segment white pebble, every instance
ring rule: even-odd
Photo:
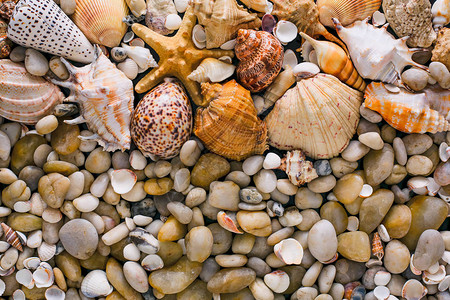
[[[77,209],[81,212],[89,212],[95,210],[99,204],[99,199],[89,193],[81,196],[73,200],[73,202],[72,202],[76,209]]]
[[[264,282],[270,289],[276,293],[282,293],[289,287],[290,281],[289,277],[286,272],[279,270],[275,271],[265,275],[264,278]]]
[[[379,133],[375,132],[368,132],[360,135],[359,134],[358,140],[363,144],[374,150],[380,150],[384,147],[384,142],[381,137]]]
[[[449,89],[450,87],[450,72],[444,64],[440,62],[431,62],[429,66],[429,71],[432,77],[438,82],[441,87],[445,89]]]
[[[11,61],[16,62],[23,62],[25,59],[25,53],[27,49],[21,46],[16,46],[11,52],[9,57]]]
[[[165,177],[171,173],[172,167],[171,163],[168,161],[161,160],[156,162],[153,172],[155,173],[156,177],[161,178]]]
[[[139,261],[140,257],[140,251],[135,244],[131,243],[130,243],[123,248],[123,255],[127,260],[134,261]]]
[[[242,165],[243,172],[248,175],[251,176],[255,175],[263,166],[264,158],[264,156],[259,155],[255,155],[245,159]]]
[[[38,76],[43,76],[48,72],[49,68],[49,64],[47,60],[44,55],[38,51],[30,48],[26,50],[25,55],[25,67],[28,72],[33,75]]]
[[[187,140],[183,145],[180,151],[180,153],[179,157],[182,163],[186,166],[194,166],[201,154],[201,150],[198,144],[195,140]]]
[[[37,133],[42,135],[50,133],[54,131],[58,126],[58,122],[57,118],[53,115],[49,115],[44,117],[37,122],[35,126]]]
[[[104,195],[107,188],[110,180],[108,175],[107,173],[103,173],[97,177],[94,181],[90,187],[90,192],[93,196],[97,197],[101,197]]]
[[[258,190],[264,193],[270,193],[276,189],[277,185],[277,179],[275,173],[271,170],[262,169],[253,178],[253,179]]]
[[[186,11],[189,4],[189,0],[174,0],[175,7],[178,13],[184,13]]]
[[[137,215],[133,217],[133,219],[134,223],[138,226],[145,226],[149,225],[152,221],[153,219],[150,217],[142,215]]]
[[[181,17],[177,14],[168,14],[165,21],[165,27],[170,30],[176,30],[180,28],[182,21]]]
[[[147,165],[147,160],[142,153],[138,150],[133,150],[130,155],[130,159],[129,157],[131,167],[136,170],[144,170],[144,169]]]
[[[59,56],[54,56],[50,59],[49,63],[49,67],[50,69],[59,79],[64,80],[68,79],[70,75],[66,67],[62,62]]]
[[[263,162],[263,168],[266,169],[276,169],[280,166],[281,162],[281,158],[276,154],[272,152],[271,152],[267,154]]]
[[[72,15],[75,11],[76,5],[76,0],[60,0],[60,6],[64,13],[68,15]]]

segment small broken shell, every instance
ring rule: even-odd
[[[12,299],[15,300],[26,300],[26,298],[25,294],[22,290],[18,289],[14,291],[12,295]]]
[[[33,272],[33,278],[35,282],[36,287],[41,288],[45,287],[49,287],[53,284],[54,280],[54,276],[53,271],[51,267],[48,263],[42,262],[38,268]]]
[[[30,289],[34,287],[34,282],[33,275],[31,271],[27,269],[21,269],[23,270],[19,270],[16,274],[15,277],[18,283],[19,283]]]
[[[391,239],[388,232],[386,228],[383,224],[380,224],[377,228],[377,232],[379,235],[381,240],[386,243],[390,241]]]
[[[438,183],[437,184],[433,177],[428,177],[428,183],[426,187],[428,192],[428,195],[431,196],[435,196],[439,191],[441,187]]]
[[[295,150],[291,151],[288,151],[285,156],[281,161],[280,169],[286,172],[292,184],[299,186],[303,184],[307,183],[318,177],[316,171],[313,167],[312,162],[308,161],[305,156],[303,152],[299,150]]]
[[[227,215],[224,211],[220,211],[217,215],[217,220],[220,226],[229,231],[235,233],[242,234],[243,232],[239,230],[237,225],[237,221],[234,214],[234,218],[231,217]]]
[[[373,188],[372,186],[368,184],[364,184],[359,195],[362,198],[366,198],[371,196],[373,192]]]
[[[133,188],[137,180],[137,176],[136,175],[132,170],[126,169],[120,169],[118,170],[114,170],[111,175],[111,184],[115,192],[120,195],[127,193]]]
[[[136,38],[132,39],[129,43],[130,46],[143,47],[145,47],[145,42],[140,38]]]
[[[113,290],[113,288],[110,284],[108,280],[105,272],[101,270],[93,270],[86,275],[81,283],[81,291],[83,295],[89,298],[93,298],[97,297],[106,296],[110,294]]]
[[[205,58],[200,64],[191,74],[186,77],[189,79],[201,83],[210,81],[211,82],[220,82],[232,76],[236,68],[234,65],[224,62],[214,58]]]
[[[265,14],[262,19],[262,25],[261,23],[262,30],[271,33],[273,33],[273,31],[276,25],[276,20],[274,16],[270,14]]]
[[[422,279],[425,284],[439,284],[445,278],[446,274],[445,266],[441,265],[440,265],[438,271],[432,274],[427,270],[425,270],[422,274]]]
[[[141,265],[144,269],[148,271],[152,271],[160,269],[164,267],[164,263],[160,256],[159,256],[155,254],[149,254],[151,255],[147,255],[141,262]]]
[[[133,46],[129,46],[123,43],[122,42],[122,46],[125,50],[129,58],[133,59],[140,68],[144,68],[157,67],[158,65],[151,54],[149,49],[148,48]]]
[[[206,35],[205,30],[203,26],[199,24],[197,24],[193,27],[192,34],[192,40],[197,48],[202,49],[206,47]]]
[[[286,264],[289,265],[293,264],[300,265],[302,261],[303,255],[303,248],[301,244],[297,240],[292,238],[288,238],[278,243],[274,246],[274,252],[276,256]]]
[[[174,0],[175,7],[178,13],[184,13],[187,9],[189,5],[189,0]]]
[[[414,259],[414,254],[412,254],[410,260],[410,269],[413,274],[418,275],[418,276],[422,274],[422,271],[417,269],[414,265],[413,261]]]
[[[38,248],[38,255],[41,261],[47,261],[54,257],[56,252],[56,245],[54,244],[48,244],[44,240]]]
[[[449,290],[450,284],[450,275],[446,275],[448,276],[445,276],[444,280],[441,281],[438,286],[438,290],[442,292],[447,290],[448,288]]]
[[[310,62],[303,62],[301,63],[296,65],[293,69],[293,73],[297,81],[308,78],[314,76],[320,72],[320,68],[315,64]]]
[[[65,294],[65,292],[57,287],[58,286],[53,285],[45,291],[45,298],[48,300],[62,300],[66,299]]]
[[[421,194],[421,192],[427,192],[426,187],[428,184],[428,180],[426,177],[420,176],[416,176],[411,178],[410,178],[407,183],[408,188],[417,194]]]
[[[383,13],[379,11],[375,11],[372,16],[372,23],[373,25],[378,27],[384,25],[386,23],[386,19],[384,14]]]
[[[292,41],[296,38],[298,34],[298,30],[297,26],[293,23],[288,21],[282,20],[278,22],[276,26],[273,30],[274,34],[282,44],[286,44]]]
[[[37,257],[28,257],[30,258],[26,258],[23,262],[24,267],[31,270],[34,270],[39,267],[39,266],[41,262],[39,258]]]
[[[230,40],[224,43],[220,46],[220,49],[225,50],[234,50],[236,43],[236,39],[231,39],[233,40]]]
[[[298,60],[296,55],[294,51],[290,49],[289,49],[284,52],[282,67],[284,70],[288,64],[292,69],[296,66],[298,65]]]
[[[410,279],[403,285],[402,292],[402,297],[408,300],[415,300],[420,299],[426,295],[428,291],[427,290],[421,283],[421,282],[415,279]]]

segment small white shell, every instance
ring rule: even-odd
[[[422,271],[417,269],[414,265],[413,261],[414,259],[414,254],[412,254],[410,260],[410,269],[413,274],[418,275],[418,276],[422,274]]]
[[[386,243],[390,241],[391,239],[388,232],[386,228],[383,224],[380,224],[377,228],[377,232],[379,233],[380,237],[381,240]]]
[[[445,278],[446,274],[445,267],[442,265],[440,265],[438,270],[436,273],[432,274],[426,270],[427,271],[424,271],[422,275],[422,279],[425,284],[437,284],[441,282]]]
[[[232,76],[234,72],[236,67],[234,65],[226,63],[214,58],[205,58],[200,64],[191,74],[186,77],[189,79],[201,83],[209,81],[214,82],[219,82],[224,80]]]
[[[43,235],[41,230],[37,230],[33,232],[31,232],[28,236],[27,245],[28,247],[33,249],[38,248],[41,244]]]
[[[138,73],[138,66],[135,61],[129,58],[127,58],[122,62],[120,62],[117,66],[117,68],[123,72],[130,80],[134,80],[137,77]]]
[[[220,49],[225,50],[234,50],[236,43],[236,39],[232,39],[232,40],[226,42],[220,46]]]
[[[232,58],[229,56],[223,56],[217,59],[221,61],[222,61],[229,64],[232,64]]]
[[[38,255],[41,261],[47,261],[54,257],[54,256],[56,252],[56,245],[52,244],[49,244],[44,241],[38,248]]]
[[[15,300],[26,300],[26,298],[25,294],[22,290],[18,289],[14,291],[12,295],[12,299]]]
[[[45,293],[45,298],[48,300],[63,300],[67,297],[65,297],[65,292],[60,289],[56,286],[52,286],[46,290]]]
[[[111,179],[111,184],[114,190],[117,194],[124,194],[130,191],[134,186],[137,180],[137,176],[136,175],[133,171],[126,169],[121,169],[119,170],[115,170],[112,172]]]
[[[6,288],[6,286],[3,280],[0,279],[0,296],[3,295],[4,292]]]
[[[384,300],[388,299],[390,295],[390,291],[387,287],[383,286],[377,286],[374,290],[373,292],[375,297],[379,300]]]
[[[145,42],[140,38],[135,38],[129,42],[129,45],[132,46],[145,47]]]
[[[284,52],[283,64],[282,66],[284,70],[285,68],[286,67],[284,66],[289,65],[293,70],[295,66],[298,65],[298,60],[296,55],[294,51],[290,49],[289,49]]]
[[[125,50],[129,58],[133,59],[139,67],[144,68],[157,67],[158,65],[151,54],[149,49],[141,47],[131,46],[125,45],[127,44],[122,44],[122,46]]]
[[[389,282],[391,278],[392,277],[390,273],[386,271],[381,270],[377,272],[374,277],[374,281],[375,285],[380,286],[386,286]]]
[[[189,0],[174,0],[175,7],[178,13],[184,13],[189,5]]]
[[[206,47],[206,35],[204,27],[198,24],[197,24],[193,27],[192,36],[192,40],[197,48],[202,49]]]
[[[34,270],[34,269],[38,268],[41,262],[39,258],[37,257],[28,257],[30,258],[26,258],[23,262],[24,267],[28,269]]]
[[[438,286],[438,290],[442,292],[448,289],[450,285],[450,275],[446,275],[448,276],[445,276],[444,280],[441,281]]]
[[[301,244],[297,240],[292,238],[288,238],[278,243],[274,246],[274,251],[275,255],[287,265],[295,264],[300,265],[303,257],[303,248]]]
[[[308,62],[310,62],[309,58],[310,54],[311,51],[315,51],[314,50],[313,46],[307,41],[305,39],[304,41],[301,48],[301,55],[303,59],[303,61]]]
[[[164,263],[160,256],[159,256],[155,254],[149,254],[151,255],[147,255],[141,262],[141,265],[144,269],[148,271],[152,271],[160,269],[164,267]]]
[[[123,255],[127,260],[134,261],[139,261],[140,257],[140,251],[136,246],[135,244],[131,243],[130,243],[123,248]]]
[[[379,11],[375,11],[372,16],[372,24],[378,27],[384,25],[386,23],[386,19],[384,14],[383,13]]]
[[[124,35],[123,40],[124,43],[128,43],[133,39],[135,35],[133,31],[129,31]]]
[[[297,80],[308,78],[314,76],[320,72],[320,68],[315,64],[310,62],[302,62],[294,67],[293,69],[293,73]]]
[[[48,263],[42,262],[38,268],[33,272],[33,278],[35,282],[36,287],[40,288],[45,287],[49,287],[53,284],[54,280],[54,275],[51,267]]]
[[[441,187],[439,184],[437,184],[433,177],[428,177],[428,183],[426,187],[428,192],[428,195],[431,196],[435,196],[439,191]]]
[[[439,156],[441,160],[441,161],[446,162],[450,157],[450,149],[447,143],[443,142],[442,142],[439,147]]]
[[[30,289],[33,288],[34,284],[34,282],[33,275],[31,271],[27,269],[22,269],[17,272],[15,276],[17,282],[25,286]]]
[[[410,178],[407,183],[408,188],[416,193],[418,192],[415,192],[424,189],[426,190],[426,186],[428,185],[428,180],[426,177],[420,176],[416,176],[411,178]]]
[[[265,275],[264,278],[264,282],[270,289],[276,293],[283,293],[289,286],[290,281],[289,277],[287,273],[281,270],[277,270],[272,272]]]
[[[363,198],[366,198],[371,196],[373,192],[373,187],[371,185],[365,184],[364,184],[361,191],[359,196]]]
[[[177,14],[168,14],[165,20],[165,27],[170,30],[177,30],[180,28],[182,21],[181,17]]]
[[[442,188],[441,188],[438,193],[441,198],[442,199],[447,202],[450,202],[450,194],[446,193],[444,189]]]
[[[97,297],[106,296],[110,294],[113,290],[113,288],[110,284],[108,280],[105,272],[101,270],[93,270],[86,275],[83,280],[81,284],[81,291],[83,295],[89,298],[93,298]]]
[[[418,280],[414,279],[409,279],[411,280],[406,281],[402,289],[402,297],[408,299],[406,300],[420,299],[426,295],[428,291],[427,290]]]
[[[298,34],[298,30],[297,26],[293,23],[288,21],[282,20],[280,21],[279,21],[274,29],[274,34],[282,44],[286,44],[292,41],[296,38]]]

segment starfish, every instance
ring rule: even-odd
[[[132,29],[136,35],[143,39],[150,47],[156,51],[160,58],[159,65],[147,74],[143,79],[139,81],[135,88],[137,93],[143,93],[154,87],[166,77],[174,76],[182,82],[193,102],[199,106],[205,106],[208,102],[202,98],[199,83],[186,78],[190,73],[197,68],[201,61],[208,57],[219,58],[223,56],[234,57],[234,52],[229,50],[214,50],[200,49],[196,48],[192,40],[192,30],[196,22],[196,17],[191,6],[185,13],[180,29],[175,36],[171,37],[164,36],[138,23],[133,24]]]

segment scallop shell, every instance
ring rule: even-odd
[[[34,124],[43,117],[52,113],[55,106],[63,101],[64,96],[58,87],[41,77],[34,76],[28,73],[22,63],[15,63],[6,58],[0,61],[0,115],[7,119],[27,124]]]
[[[374,80],[379,80],[388,83],[399,85],[401,81],[400,75],[403,69],[408,65],[414,66],[421,69],[427,70],[427,68],[413,61],[411,57],[414,52],[422,50],[418,49],[409,49],[406,45],[405,38],[397,40],[389,33],[386,30],[387,27],[378,28],[368,23],[368,19],[361,21],[357,21],[350,26],[346,27],[342,26],[337,19],[333,19],[338,35],[347,44],[350,56],[360,76]]]
[[[372,239],[372,254],[375,255],[380,261],[384,256],[384,250],[379,233],[377,232],[375,232]]]
[[[428,292],[427,288],[421,284],[421,282],[415,279],[411,279],[407,281],[406,281],[402,289],[401,296],[407,300],[413,300],[420,299],[425,296]]]
[[[41,261],[47,261],[54,257],[56,252],[56,245],[53,244],[49,244],[44,241],[43,241],[41,245],[38,248],[38,255]]]
[[[315,50],[319,66],[323,72],[336,76],[339,79],[350,86],[363,92],[366,86],[363,78],[359,75],[352,62],[348,57],[344,50],[334,43],[326,41],[319,41],[315,40],[304,33],[300,33],[301,36],[310,43]]]
[[[450,71],[450,29],[448,28],[441,28],[438,33],[436,44],[433,50],[432,51],[432,56],[431,60],[434,62],[439,62],[443,63]]]
[[[299,150],[295,150],[293,151],[288,151],[285,156],[281,161],[280,169],[286,172],[292,184],[299,186],[309,182],[318,177],[316,171],[313,167],[312,162],[306,160],[305,156],[303,152]]]
[[[214,58],[205,58],[200,64],[187,78],[201,83],[210,81],[211,82],[219,82],[224,80],[232,76],[236,68],[233,64],[226,63]]]
[[[161,158],[166,159],[174,157],[179,153],[182,146],[190,137],[192,126],[192,112],[189,100],[183,88],[179,82],[172,79],[166,78],[166,81],[153,89],[140,101],[135,110],[132,119],[131,130],[132,138],[137,146],[145,156],[154,155]]]
[[[96,140],[107,151],[124,150],[130,148],[131,136],[129,130],[134,98],[132,81],[128,79],[124,73],[117,69],[115,65],[103,54],[99,47],[96,47],[96,57],[93,63],[80,68],[75,67],[64,59],[61,59],[69,71],[70,76],[67,81],[59,81],[51,79],[52,82],[70,89],[71,93],[67,100],[77,102],[80,107],[80,117],[64,122],[71,124],[77,124],[86,122],[88,127],[95,134],[88,137],[79,137],[83,140]]]
[[[205,27],[206,37],[206,47],[209,49],[218,47],[230,40],[236,38],[239,29],[258,29],[261,25],[261,21],[255,13],[250,13],[242,6],[237,4],[236,0],[194,0],[190,3],[194,8],[194,12],[198,19],[198,23]]]
[[[302,261],[304,253],[302,245],[294,238],[287,238],[274,245],[274,252],[277,257],[286,264],[289,265],[295,264],[296,265],[300,265]]]
[[[86,275],[81,283],[81,291],[83,295],[89,298],[93,298],[97,297],[106,296],[110,294],[113,290],[113,288],[110,284],[108,280],[105,272],[101,270],[93,270]]]
[[[14,42],[22,46],[36,49],[79,62],[86,63],[92,62],[94,58],[94,48],[84,35],[58,6],[53,0],[20,0],[17,4],[8,25],[8,37]]]
[[[241,84],[252,92],[258,92],[269,86],[281,70],[284,55],[283,48],[279,41],[272,35],[269,32],[240,29],[238,32],[237,41],[235,48],[236,57],[240,60],[236,70],[238,79]]]
[[[431,11],[433,19],[432,18],[433,25],[435,29],[438,28],[445,26],[450,23],[450,1],[448,0],[436,0],[432,6]]]
[[[436,38],[436,34],[433,28],[432,23],[431,5],[429,0],[384,0],[382,5],[385,16],[390,26],[398,37],[407,37],[407,45],[411,47],[430,47]]]
[[[123,0],[76,0],[77,4],[72,19],[74,22],[92,43],[99,44],[109,47],[115,47],[119,45],[127,30],[127,25],[121,20],[128,15],[129,11],[126,2]]]
[[[6,241],[12,246],[20,251],[24,251],[23,250],[22,244],[16,232],[10,227],[4,223],[1,223],[0,225],[1,225],[3,232],[5,236]]]
[[[279,149],[286,150],[301,149],[306,155],[315,159],[330,158],[337,155],[344,150],[356,131],[359,119],[359,109],[363,97],[362,93],[349,87],[331,75],[320,73],[313,77],[299,81],[295,87],[287,91],[277,102],[274,108],[265,119],[268,128],[269,144]]]
[[[449,116],[450,110],[450,90],[446,90],[441,88],[437,85],[427,87],[419,93],[413,93],[401,88],[399,93],[393,93],[386,89],[385,84],[373,82],[366,87],[365,96],[365,106],[370,109],[380,113],[384,120],[397,130],[409,133],[422,133],[429,132],[433,133],[450,130]]]
[[[209,103],[208,107],[204,108],[198,108],[195,119],[194,132],[196,136],[200,138],[206,147],[210,150],[229,159],[237,160],[241,160],[255,154],[262,154],[268,147],[266,143],[267,135],[267,130],[265,124],[257,116],[257,112],[253,104],[250,92],[237,83],[234,79],[222,85],[205,83],[202,84],[202,93]]]
[[[163,35],[167,35],[173,32],[173,30],[170,30],[165,27],[165,21],[167,16],[171,14],[177,14],[176,8],[173,0],[147,0],[147,11],[145,19],[145,23],[147,27],[158,33]]]
[[[317,0],[317,5],[319,12],[319,18],[321,23],[326,26],[330,27],[334,27],[332,20],[333,17],[339,19],[343,26],[349,25],[358,20],[362,20],[372,15],[376,11],[380,8],[382,0]]]

